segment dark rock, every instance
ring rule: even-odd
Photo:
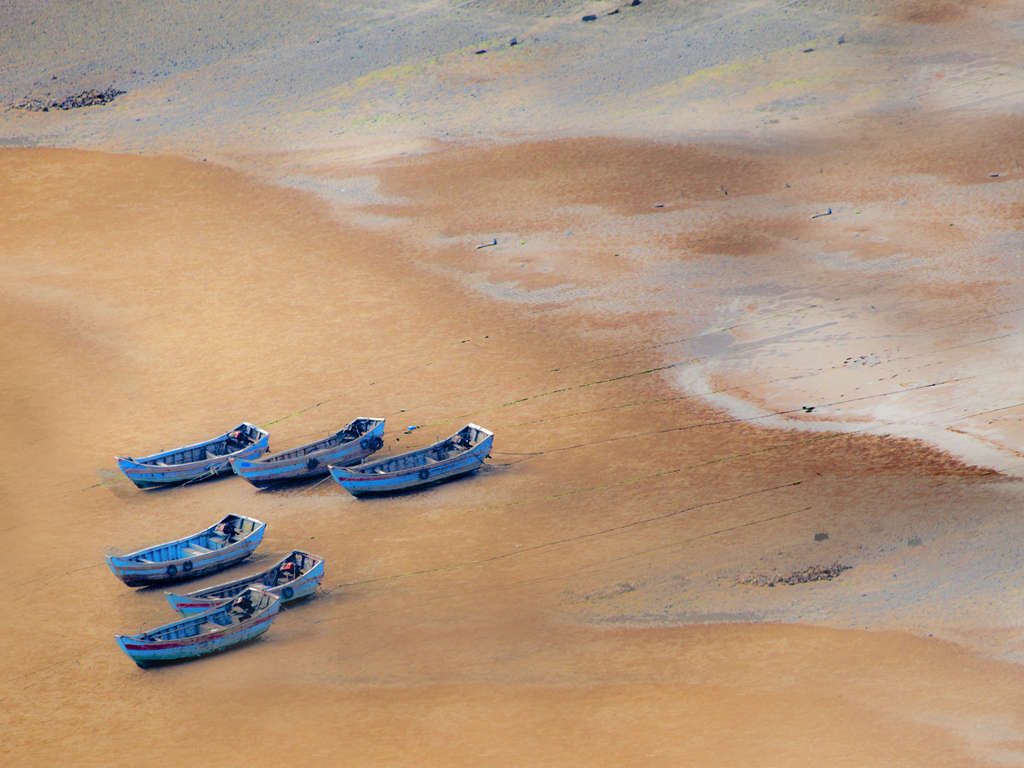
[[[488,51],[485,49],[479,49],[481,50],[476,50],[474,53],[477,55],[484,54]]]
[[[793,573],[787,576],[777,576],[771,577],[763,575],[753,576],[743,579],[741,583],[762,587],[772,587],[786,585],[794,585],[820,581],[830,581],[852,567],[838,563],[827,566],[815,565]]]
[[[635,7],[641,4],[641,0],[632,0],[631,4],[630,2],[630,7]]]
[[[821,532],[814,535],[814,540],[817,542],[823,541],[829,539],[829,534],[826,532]]]
[[[615,9],[611,11],[610,11],[605,15],[609,15],[608,16],[617,14],[621,11],[619,9]]]
[[[805,50],[804,48],[803,53],[809,53],[814,51],[815,49],[812,47],[806,49]]]
[[[590,14],[582,16],[582,21],[585,22],[595,21],[598,17],[594,14]]]
[[[509,42],[509,46],[515,46],[519,43],[516,37],[513,37]]]
[[[35,98],[26,99],[10,106],[15,109],[30,111],[38,111],[47,112],[52,108],[56,109],[67,110],[106,104],[114,100],[117,96],[122,95],[125,91],[109,88],[103,91],[92,89],[58,100],[46,100]]]

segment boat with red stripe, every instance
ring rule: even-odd
[[[115,634],[115,640],[125,653],[140,667],[145,668],[156,664],[187,660],[222,651],[251,640],[267,631],[280,611],[280,598],[266,590],[251,588],[217,607],[135,635]]]
[[[164,593],[171,607],[183,615],[189,615],[219,606],[234,598],[250,587],[264,589],[280,597],[283,605],[312,595],[320,584],[324,574],[324,562],[322,558],[299,550],[294,550],[267,570],[228,582],[184,594]]]

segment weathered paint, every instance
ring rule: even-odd
[[[355,496],[397,492],[439,483],[477,470],[489,455],[493,441],[493,433],[475,424],[468,424],[457,432],[446,439],[420,450],[352,467],[331,466],[330,471],[333,478]],[[453,449],[459,451],[453,456],[447,456]]]
[[[115,640],[122,649],[139,666],[144,668],[157,663],[185,660],[225,650],[254,638],[267,631],[279,612],[280,599],[264,590],[249,590],[254,610],[247,618],[240,619],[232,613],[234,602],[225,602],[217,607],[135,635],[115,635]]]
[[[170,606],[183,615],[188,615],[219,606],[232,599],[248,588],[260,588],[280,597],[282,604],[302,599],[314,593],[322,580],[324,573],[324,562],[322,558],[299,550],[294,550],[265,571],[182,595],[169,592],[165,594]],[[299,563],[300,570],[297,578],[277,584],[276,579],[282,565],[290,561]]]
[[[229,515],[213,525],[196,534],[125,555],[106,555],[106,561],[112,572],[128,586],[140,586],[177,581],[198,577],[230,566],[248,557],[261,544],[267,524],[255,519],[237,515]],[[223,537],[217,532],[217,528],[229,521],[234,521],[240,534],[236,541],[222,541]]]
[[[230,460],[233,471],[257,487],[265,487],[280,483],[327,474],[329,465],[349,465],[357,463],[377,450],[383,445],[382,435],[385,423],[385,419],[367,418],[360,417],[351,422],[335,434],[316,442],[256,459],[240,457]],[[359,436],[339,444],[335,438],[349,431],[359,432]]]
[[[236,427],[214,438],[139,458],[115,456],[119,468],[136,486],[143,489],[177,484],[200,479],[206,479],[231,472],[231,459],[253,459],[265,453],[269,446],[269,433],[245,421]],[[215,455],[181,463],[166,463],[167,459],[189,451],[196,452],[225,441],[233,434],[243,432],[250,444],[233,452]]]

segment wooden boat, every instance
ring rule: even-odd
[[[234,472],[258,487],[265,487],[281,482],[299,480],[328,473],[328,464],[349,465],[357,463],[383,446],[384,419],[357,418],[336,433],[314,443],[253,459],[233,458],[231,464]]]
[[[268,450],[269,433],[249,423],[243,423],[228,432],[206,441],[139,458],[115,457],[122,472],[139,488],[150,488],[209,478],[231,472],[230,460],[234,458],[245,459],[258,457]]]
[[[282,604],[301,599],[314,593],[323,578],[324,562],[322,558],[299,550],[295,550],[265,571],[225,583],[181,595],[169,592],[165,593],[170,605],[183,616],[205,611],[223,604],[250,588],[263,589],[280,597]]]
[[[112,572],[129,586],[140,586],[188,579],[216,571],[234,564],[251,555],[263,539],[266,523],[247,517],[230,514],[217,523],[196,534],[125,555],[106,555],[106,561]]]
[[[489,455],[494,435],[483,427],[470,423],[446,439],[420,450],[350,467],[331,466],[330,471],[333,478],[355,496],[377,493],[388,493],[407,490],[436,483],[475,471],[480,467]]]
[[[247,589],[234,599],[207,611],[193,615],[136,635],[115,635],[116,643],[142,668],[158,663],[185,660],[221,651],[252,639],[266,631],[279,613],[280,597],[263,589]]]

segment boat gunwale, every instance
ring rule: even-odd
[[[214,585],[182,594],[171,592],[165,592],[165,595],[173,595],[180,598],[215,600],[225,601],[233,598],[221,598],[210,596],[204,594],[233,588],[249,582],[250,588],[263,590],[276,594],[272,591],[277,588],[296,583],[308,578],[318,567],[322,568],[325,562],[324,558],[298,549],[293,550],[269,567],[259,572],[230,581]],[[312,565],[293,579],[285,584],[272,587],[258,586],[250,583],[278,568],[296,554],[313,560]]]
[[[257,534],[261,534],[266,530],[267,523],[251,517],[230,513],[217,522],[198,532],[188,536],[140,549],[124,555],[110,554],[106,555],[108,563],[115,564],[119,561],[123,563],[121,567],[144,566],[166,566],[186,561],[201,562],[205,559],[214,559],[207,556],[239,550]],[[208,553],[167,560],[145,560],[142,556],[147,553],[166,547],[184,545],[207,534],[213,533],[218,526],[227,522],[231,517],[255,523],[253,529],[237,540],[217,549],[211,549]]]
[[[255,458],[231,457],[231,463],[237,474],[242,474],[247,471],[255,472],[264,469],[276,468],[293,461],[299,466],[310,458],[318,458],[318,454],[332,453],[346,449],[352,444],[363,439],[377,428],[385,423],[385,419],[359,417],[333,434],[314,442]],[[353,424],[360,420],[370,422],[372,426],[358,437],[334,446],[328,446],[312,451],[291,456],[289,454],[326,442],[350,428]]]
[[[214,615],[222,613],[230,613],[231,600],[212,607],[204,611],[180,617],[176,620],[144,631],[134,635],[115,633],[114,638],[119,642],[135,644],[143,647],[130,649],[122,645],[122,650],[137,662],[131,651],[141,652],[166,650],[165,645],[174,644],[183,649],[193,648],[208,643],[213,643],[227,639],[232,635],[240,633],[276,616],[280,610],[281,598],[276,594],[254,588],[249,589],[258,594],[258,600],[267,602],[244,619],[224,625],[214,622],[218,628],[208,632],[178,638],[172,637],[152,637],[158,634],[182,627],[209,622]],[[179,659],[195,658],[195,656],[183,655]],[[142,661],[160,661],[158,658]]]
[[[423,448],[350,467],[332,464],[328,468],[339,484],[349,480],[360,482],[379,479],[384,480],[418,473],[424,469],[433,470],[446,467],[479,452],[486,442],[494,437],[494,433],[473,423],[469,423],[448,437],[437,441]],[[430,461],[426,463],[389,472],[374,472],[377,466],[401,458],[406,459],[426,454],[456,437],[468,428],[474,428],[485,435],[469,447],[457,454],[446,459]]]
[[[213,438],[177,447],[141,457],[115,455],[115,459],[125,472],[125,464],[147,469],[162,474],[202,468],[212,462],[227,462],[233,457],[259,446],[265,440],[269,445],[269,432],[249,422],[243,422],[238,425]],[[179,464],[157,464],[157,460],[167,456],[204,447],[222,440],[226,440],[232,433],[246,427],[251,428],[258,433],[251,443],[236,451]]]

